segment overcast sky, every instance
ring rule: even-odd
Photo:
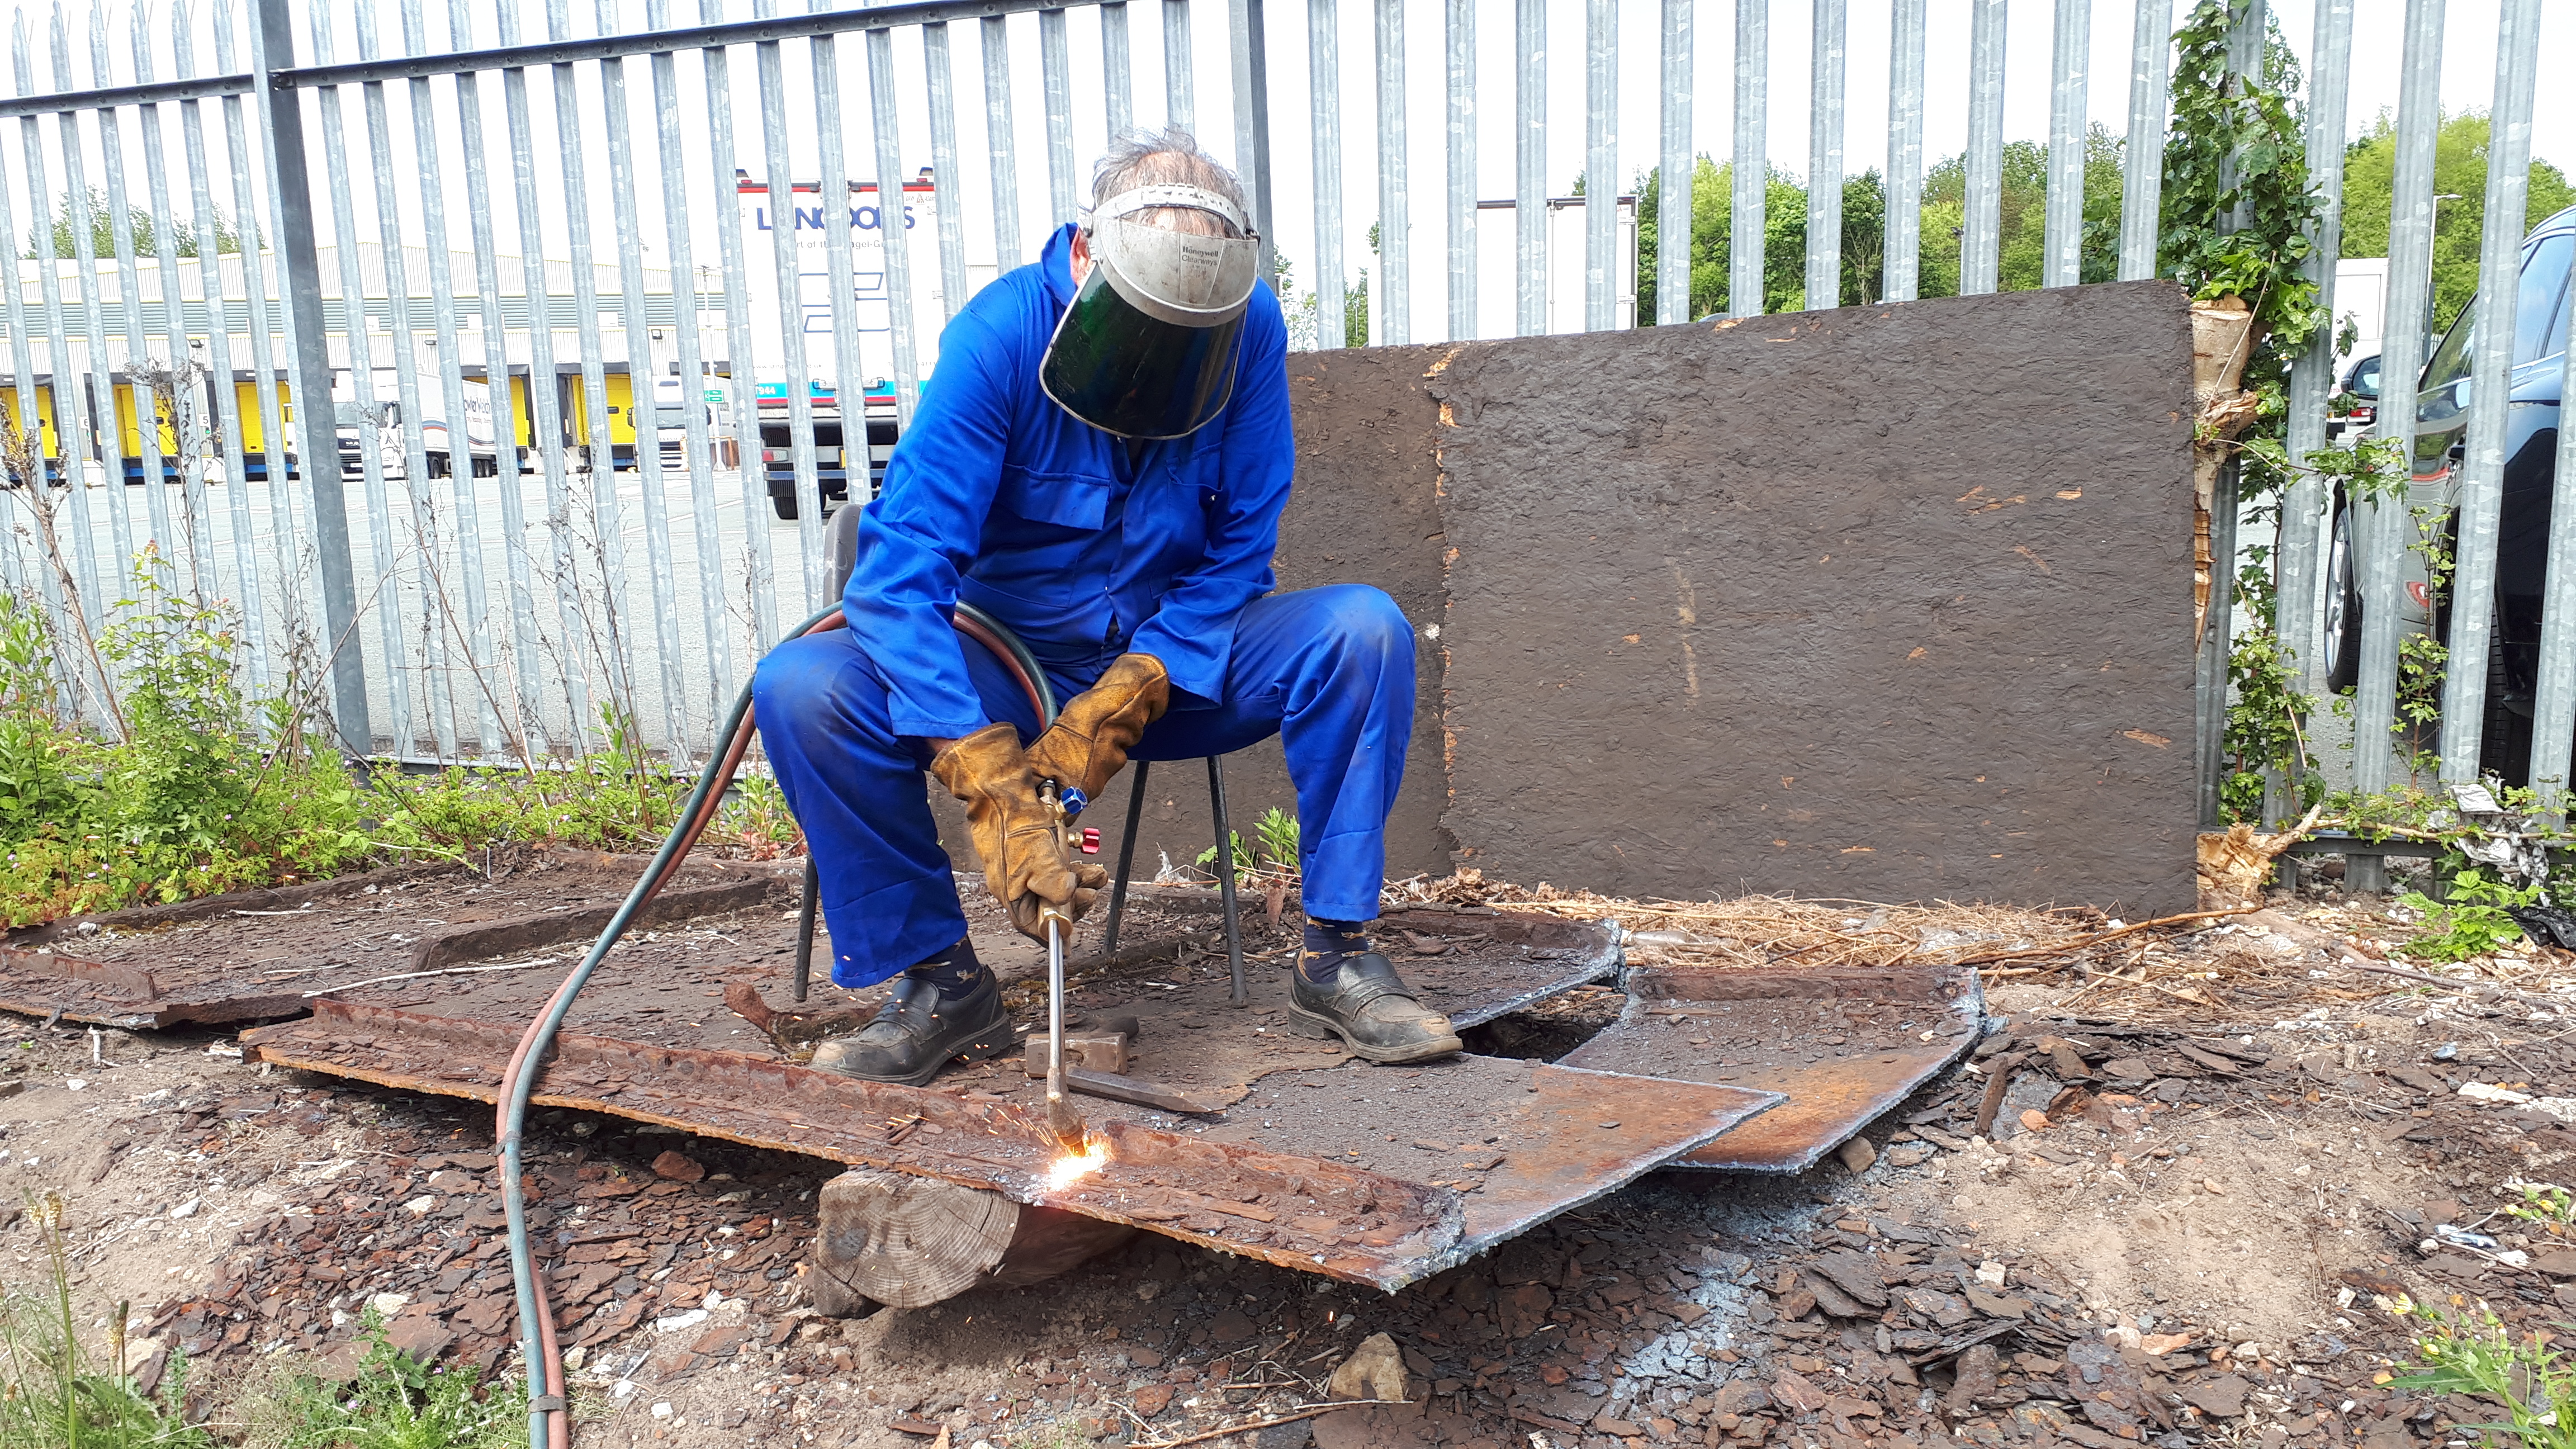
[[[1277,242],[1311,286],[1316,249],[1310,27],[1327,14],[1338,42],[1344,232],[1354,273],[1378,211],[1375,5],[1366,0],[1269,0],[1268,17]],[[551,73],[529,75],[532,152],[547,252],[567,256],[576,166],[595,247],[614,257],[616,181],[625,179],[649,262],[670,263],[650,62],[625,64],[629,146],[611,156],[596,65],[576,68],[578,140],[559,131]],[[1416,339],[1442,336],[1446,100],[1442,2],[1413,0],[1401,5]],[[386,151],[393,159],[401,238],[422,242],[441,226],[454,247],[471,245],[454,86],[431,82],[444,190],[426,199],[416,178],[408,84],[385,87]],[[1661,0],[1618,0],[1617,9],[1617,169],[1624,186],[1656,159],[1661,98]],[[1515,6],[1502,0],[1475,5],[1477,194],[1493,200],[1513,194]],[[978,27],[950,27],[961,166],[940,202],[960,208],[973,261],[994,259],[986,96]],[[1561,194],[1585,164],[1585,0],[1546,0],[1546,181]],[[1038,16],[1007,21],[1022,249],[1033,248],[1051,218]],[[1851,0],[1846,65],[1845,170],[1882,165],[1886,147],[1889,21],[1886,0]],[[1808,0],[1774,0],[1769,26],[1770,156],[1792,172],[1808,172],[1811,10]],[[1926,163],[1963,149],[1966,129],[1969,0],[1929,0]],[[692,248],[701,267],[718,261],[710,102],[703,63],[694,51],[673,62]],[[1731,155],[1735,3],[1698,0],[1692,89],[1692,150]],[[2015,0],[2010,7],[2004,130],[2008,139],[2045,138],[2054,3]],[[2357,131],[2397,102],[2404,0],[2357,0],[2350,124]],[[2441,101],[2450,110],[2485,107],[2492,91],[2498,0],[2448,0]],[[1190,8],[1197,130],[1219,155],[1233,156],[1228,5],[1199,0]],[[2089,116],[2125,135],[2135,0],[2093,0]],[[1100,11],[1077,7],[1066,19],[1073,101],[1072,152],[1084,172],[1107,138]],[[819,174],[819,109],[807,47],[793,42],[779,49],[778,142],[800,180]],[[891,72],[904,170],[930,164],[928,64],[920,29],[894,33]],[[1136,121],[1164,121],[1164,4],[1134,0],[1128,15]],[[865,40],[852,34],[836,45],[848,174],[874,176]],[[758,55],[742,46],[729,53],[737,164],[766,176]],[[351,203],[361,237],[379,234],[363,94],[347,92],[340,110],[355,180]],[[2534,152],[2563,164],[2576,156],[2576,91],[2541,86]],[[2565,74],[2576,55],[2576,5],[2551,3],[2541,39],[2543,78]],[[490,5],[468,0],[472,33],[453,35],[447,6],[430,0],[426,48],[497,43]],[[19,234],[29,218],[23,128],[0,123],[0,160]],[[488,73],[480,86],[486,148],[499,165],[511,154],[501,83]],[[642,0],[604,0],[572,20],[573,34],[646,25]],[[158,76],[173,74],[177,30],[166,0],[141,16]],[[113,8],[103,29],[115,84],[132,79],[133,11]],[[506,169],[492,180],[500,251],[522,252],[513,183]],[[2283,31],[2303,55],[2311,45],[2314,0],[2274,0]],[[331,0],[336,59],[356,58],[358,0]],[[215,15],[205,3],[188,14],[200,69],[212,71]],[[75,83],[90,84],[93,29],[82,16],[69,27]],[[231,208],[220,111],[205,111],[219,201]],[[131,186],[142,197],[141,131],[129,110],[123,136]],[[38,122],[52,192],[65,184],[55,124]],[[381,4],[379,50],[399,49],[399,5]],[[170,164],[184,178],[178,107],[165,108]],[[311,102],[316,180],[328,175],[322,111]],[[750,18],[751,0],[705,0],[708,18]],[[83,134],[92,182],[104,162],[95,130]],[[699,0],[679,0],[673,24],[700,21]],[[28,13],[40,56],[52,13]],[[754,255],[754,286],[768,285],[766,255]],[[318,224],[327,243],[336,229],[326,202]],[[936,266],[931,246],[919,245],[915,266]],[[310,12],[298,46],[309,60]]]

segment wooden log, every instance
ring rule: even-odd
[[[1125,1241],[1135,1229],[1056,1209],[1020,1205],[996,1192],[902,1173],[857,1169],[834,1178],[821,1189],[812,1263],[812,1297],[819,1313],[852,1317],[872,1302],[898,1308],[926,1307],[980,1286],[1021,1286],[1051,1278]]]

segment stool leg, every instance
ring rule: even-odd
[[[1126,893],[1128,888],[1142,805],[1145,795],[1150,762],[1139,760],[1134,762],[1134,772],[1130,782],[1130,794],[1102,947],[1103,955],[1115,952]]]
[[[804,868],[791,999],[801,1004],[808,999],[811,963],[819,896],[819,871],[809,846],[809,853]]]
[[[1231,1004],[1240,1006],[1249,1003],[1239,934],[1235,869],[1233,863],[1232,840],[1220,758],[1212,754],[1208,759],[1209,787],[1214,813],[1218,870],[1223,908],[1225,935],[1231,971]]]

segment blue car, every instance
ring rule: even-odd
[[[2565,351],[2569,324],[2571,263],[2576,263],[2576,207],[2535,226],[2522,247],[2507,409],[2501,522],[2490,656],[2482,664],[2489,683],[2481,767],[2513,784],[2525,784],[2532,726]],[[2473,301],[2434,348],[2421,374],[2410,492],[2412,507],[2444,522],[2447,537],[2456,539],[2460,469],[2471,410]],[[2358,680],[2362,618],[2367,605],[2355,565],[2355,527],[2363,522],[2338,489],[2326,562],[2324,663],[2328,687],[2348,691]],[[2433,579],[2422,551],[2409,546],[2389,606],[2398,609],[2402,630],[2448,639],[2454,604],[2442,583]],[[2378,516],[2413,530],[2412,522],[2384,509]]]

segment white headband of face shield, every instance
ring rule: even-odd
[[[1095,207],[1084,207],[1078,214],[1078,221],[1085,234],[1095,232],[1097,222],[1121,219],[1143,210],[1174,208],[1199,210],[1221,218],[1233,226],[1237,239],[1258,240],[1241,210],[1221,194],[1202,187],[1180,183],[1148,183],[1117,194]]]

